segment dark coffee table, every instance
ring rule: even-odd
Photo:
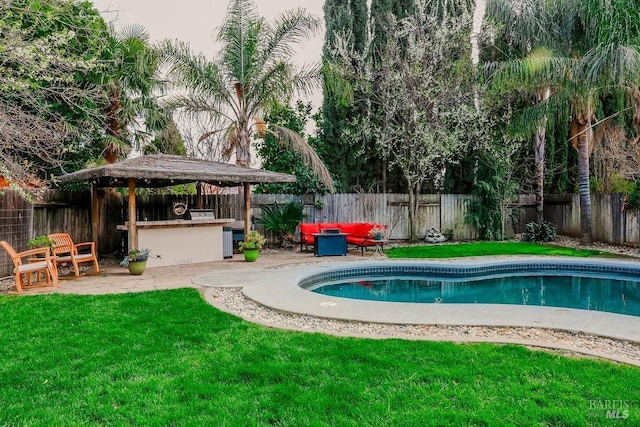
[[[314,256],[346,256],[347,252],[347,244],[346,237],[349,233],[332,232],[328,233],[314,233]]]

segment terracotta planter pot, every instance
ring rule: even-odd
[[[146,260],[142,260],[144,261],[130,261],[128,267],[130,274],[135,275],[141,275],[145,271],[146,265]]]
[[[259,250],[257,249],[245,249],[243,250],[245,261],[249,262],[253,262],[257,260],[259,252]]]

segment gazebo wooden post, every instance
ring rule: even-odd
[[[128,200],[129,218],[128,225],[128,250],[134,249],[138,249],[138,240],[136,220],[136,207],[135,184],[135,178],[128,178],[128,189],[129,193]]]
[[[245,239],[248,234],[250,230],[250,213],[251,209],[250,196],[250,183],[246,182],[244,184],[244,192],[243,190],[244,196],[244,231]]]
[[[95,242],[96,247],[99,247],[98,241],[99,235],[99,209],[100,207],[98,195],[98,188],[96,184],[92,182],[91,187],[91,238],[93,242]]]
[[[202,184],[201,182],[197,182],[196,185],[196,209],[202,209],[203,203]]]

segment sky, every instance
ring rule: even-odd
[[[228,0],[94,0],[93,3],[107,22],[115,21],[116,28],[129,24],[139,24],[145,27],[153,40],[178,39],[189,43],[193,51],[201,53],[212,59],[218,48],[214,42],[215,35],[224,18],[228,4]],[[255,0],[259,14],[270,20],[284,11],[301,7],[317,17],[324,23],[322,9],[325,1],[317,0]],[[296,53],[295,62],[301,65],[307,62],[320,61],[325,30],[321,30],[314,37],[295,47]],[[303,100],[313,102],[315,107],[319,107],[322,95],[318,93]]]

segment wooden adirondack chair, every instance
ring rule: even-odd
[[[0,241],[0,245],[10,256],[14,265],[14,271],[16,274],[16,288],[18,293],[22,293],[24,288],[47,286],[57,286],[58,282],[57,270],[50,254],[49,248],[38,248],[25,251],[18,253],[7,241]],[[43,272],[45,283],[41,282],[40,276]],[[27,276],[27,283],[24,282],[24,276]],[[34,273],[36,279],[33,281]]]
[[[79,264],[93,262],[95,274],[100,272],[95,247],[95,242],[86,242],[75,244],[69,234],[65,233],[54,233],[48,235],[48,238],[54,242],[54,246],[52,250],[54,263],[58,265],[65,263],[71,263],[76,277],[80,276],[79,268]]]

